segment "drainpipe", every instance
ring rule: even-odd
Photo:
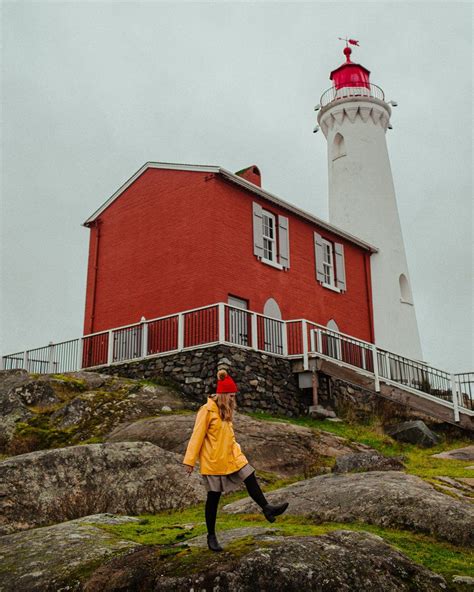
[[[374,318],[373,310],[372,289],[371,278],[370,261],[371,253],[364,253],[364,266],[366,282],[367,292],[367,300],[369,315],[370,337],[370,341],[375,344]]]
[[[94,325],[96,305],[97,278],[98,272],[98,258],[99,252],[100,230],[101,221],[102,220],[98,219],[92,223],[91,226],[93,225],[96,229],[95,254],[93,272],[94,270],[93,282],[92,299],[92,303],[90,319],[90,329],[89,333],[94,333]]]

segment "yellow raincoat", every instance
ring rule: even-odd
[[[235,439],[232,422],[222,421],[217,404],[209,397],[207,403],[201,406],[198,411],[193,432],[189,441],[183,462],[186,465],[194,466],[197,458],[199,458],[201,474],[216,475],[226,475],[237,471],[249,462],[242,452],[240,446]]]

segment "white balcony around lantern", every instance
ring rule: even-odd
[[[322,108],[337,100],[355,97],[363,97],[374,98],[383,101],[386,99],[383,91],[379,86],[369,83],[361,86],[345,86],[338,89],[334,86],[326,90],[322,95],[320,100],[320,104]]]

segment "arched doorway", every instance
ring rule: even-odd
[[[264,315],[263,322],[263,329],[264,349],[271,353],[282,354],[284,353],[283,342],[283,323],[279,322],[282,318],[281,310],[277,302],[274,298],[269,298],[265,303],[263,311]]]
[[[341,340],[337,335],[328,334],[327,339],[327,355],[338,360],[342,360],[342,355]],[[333,332],[339,333],[339,328],[337,324],[333,318],[327,324],[327,329]]]

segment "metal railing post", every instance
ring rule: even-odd
[[[367,368],[366,357],[366,353],[367,351],[365,347],[363,346],[361,346],[361,355],[362,369],[366,370],[365,369]],[[373,355],[373,351],[372,349],[372,353]]]
[[[107,360],[107,364],[110,365],[113,363],[114,343],[114,334],[113,330],[109,330],[108,333],[108,349]]]
[[[256,313],[252,312],[251,315],[251,330],[252,334],[251,345],[254,350],[258,350],[258,330],[257,317]]]
[[[6,370],[5,369],[5,360],[4,356],[1,356],[0,359],[0,371]]]
[[[148,324],[145,319],[146,318],[142,317],[142,334],[141,353],[141,357],[146,357],[148,352]]]
[[[377,348],[374,343],[373,345],[372,343],[373,366],[374,370],[375,382],[375,388],[376,392],[380,392],[380,381],[378,363],[378,357]]]
[[[218,303],[218,339],[219,343],[224,343],[226,339],[225,322],[225,307],[224,303]]]
[[[48,346],[49,350],[48,351],[49,356],[47,357],[49,358],[48,363],[48,372],[50,373],[54,373],[54,345],[52,341],[50,341]]]
[[[308,348],[308,331],[307,322],[306,320],[302,320],[302,336],[303,344],[302,342],[303,362],[303,367],[304,371],[309,369]]]
[[[318,328],[317,331],[317,350],[319,353],[323,353],[322,340],[322,336],[321,329]]]
[[[29,363],[28,356],[28,352],[26,349],[23,354],[23,368],[27,371],[29,371],[29,367],[28,369]]]
[[[180,313],[178,315],[178,334],[177,345],[178,351],[181,351],[184,347],[184,327],[185,321],[184,314]]]
[[[390,380],[391,380],[391,371],[390,358],[388,352],[386,352],[385,355],[386,366],[387,370],[387,374],[386,378]]]
[[[455,422],[459,422],[459,403],[457,393],[456,381],[455,374],[451,373],[450,377],[451,385],[452,397],[454,417]]]
[[[287,327],[287,323],[283,320],[281,325],[282,335],[282,348],[283,354],[284,356],[288,356],[288,346]]]
[[[315,343],[315,330],[313,329],[311,330],[310,331],[310,346],[311,352],[315,352],[316,348]]]
[[[81,336],[78,341],[77,361],[76,362],[78,371],[82,369],[83,355],[83,344],[84,340]]]

